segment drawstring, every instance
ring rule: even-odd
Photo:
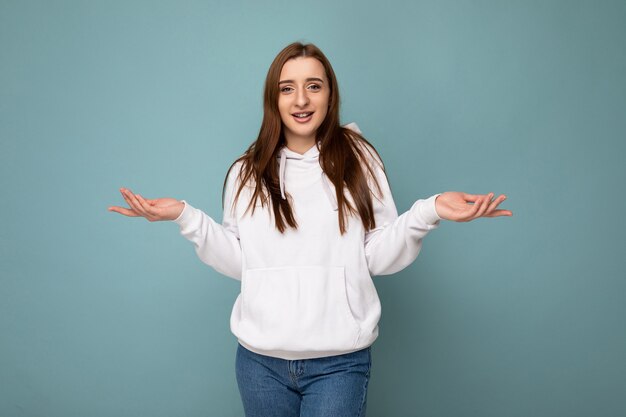
[[[285,152],[281,152],[280,164],[279,169],[279,182],[281,194],[282,199],[286,199],[284,190],[285,174],[285,164],[286,156]]]
[[[338,206],[336,196],[333,192],[331,187],[332,183],[325,173],[322,173],[322,181],[324,190],[331,205],[334,211],[338,210]],[[286,199],[285,192],[285,180],[286,158],[286,152],[281,152],[279,167],[279,183],[281,195],[281,199]]]
[[[322,182],[325,193],[334,211],[338,210],[338,205],[335,192],[332,192],[334,188],[332,182],[324,172],[322,172]],[[286,160],[287,158],[285,149],[283,148],[280,153],[279,176],[279,181],[281,196],[282,199],[286,199],[285,190],[285,180]],[[353,122],[342,126],[352,130],[360,134],[362,133],[356,123]],[[316,143],[316,147],[320,145]]]

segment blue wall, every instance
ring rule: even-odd
[[[233,368],[236,343],[227,323],[239,284],[202,264],[173,223],[151,223],[106,211],[109,205],[124,205],[117,188],[125,186],[147,197],[183,198],[220,220],[222,179],[230,163],[256,137],[261,119],[261,95],[265,73],[277,51],[294,40],[315,42],[331,59],[341,84],[343,122],[356,121],[384,158],[400,212],[417,199],[448,190],[504,194],[513,216],[462,223],[447,222],[427,237],[419,260],[398,275],[374,278],[384,307],[379,338],[374,345],[368,416],[538,416],[626,416],[626,331],[624,151],[626,147],[626,3],[622,1],[320,1],[316,2],[266,1],[0,1],[0,216],[0,416],[243,416]]]

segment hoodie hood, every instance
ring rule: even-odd
[[[280,149],[278,157],[280,161],[279,164],[279,182],[282,199],[286,199],[285,190],[285,180],[287,173],[287,160],[289,160],[290,170],[305,171],[309,171],[321,168],[319,164],[320,145],[317,141],[316,144],[303,154],[300,154],[291,150],[284,146]],[[322,171],[322,182],[325,193],[334,211],[338,209],[336,197],[333,191],[334,187],[329,178]]]
[[[300,154],[289,149],[285,145],[281,148],[277,157],[280,160],[279,165],[279,182],[282,199],[286,199],[285,192],[285,183],[287,160],[290,160],[290,166],[293,166],[293,169],[304,171],[320,167],[319,163],[320,145],[318,141],[317,143],[303,154]],[[338,206],[333,183],[322,171],[322,180],[324,191],[330,203],[334,210],[338,210]],[[353,122],[343,126],[352,130],[360,134],[361,132],[356,123]]]

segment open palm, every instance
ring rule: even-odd
[[[184,203],[176,199],[170,198],[144,199],[141,195],[132,193],[131,191],[125,188],[121,188],[120,192],[130,207],[131,209],[117,206],[112,206],[107,209],[131,217],[143,217],[150,221],[155,221],[174,220],[179,216],[184,208]]]
[[[452,191],[443,193],[436,198],[435,203],[437,212],[442,219],[460,222],[465,222],[473,220],[480,217],[512,216],[512,212],[508,210],[496,209],[498,205],[506,199],[506,196],[502,195],[492,201],[494,193],[490,193],[486,195],[474,195],[461,192]]]

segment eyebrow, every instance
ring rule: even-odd
[[[304,81],[318,81],[323,83],[323,80],[319,78],[313,77],[309,78],[308,78]],[[291,80],[283,80],[278,83],[279,85],[283,83],[292,83],[295,81]]]

